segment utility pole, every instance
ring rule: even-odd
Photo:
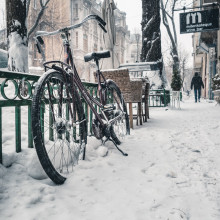
[[[210,58],[209,63],[209,67],[210,65],[209,72],[209,99],[211,100],[213,99],[212,88],[212,77],[214,76],[213,72],[214,70],[213,63],[214,65],[215,53],[215,47],[210,47],[209,50],[209,60]]]
[[[182,88],[184,92],[184,86],[185,72],[185,66],[186,60],[184,57],[182,67]]]

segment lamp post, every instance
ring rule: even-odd
[[[136,62],[139,62],[139,47],[140,39],[140,35],[141,34],[137,33],[136,32],[135,37],[137,49],[137,57]]]
[[[214,66],[215,52],[215,47],[210,47],[209,50],[209,60],[210,58],[209,63],[209,68],[210,66],[209,71],[209,99],[211,100],[213,99],[212,90],[212,78],[214,74],[213,75],[214,70]]]

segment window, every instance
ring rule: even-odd
[[[121,63],[124,63],[124,52],[121,52]]]
[[[76,4],[75,7],[75,17],[78,18],[78,4]]]
[[[76,48],[78,48],[78,32],[76,32]]]
[[[98,48],[97,44],[94,44],[94,52],[96,52]]]
[[[37,48],[34,44],[33,46],[34,49],[33,58],[35,61],[37,58]]]
[[[97,22],[94,22],[94,35],[98,35],[98,31]]]
[[[83,50],[86,52],[88,52],[88,37],[85,33],[83,36]]]
[[[89,16],[89,11],[87,7],[85,5],[84,7],[84,16],[85,18],[88,14]]]
[[[122,36],[121,41],[121,47],[124,47],[124,38]]]

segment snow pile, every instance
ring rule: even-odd
[[[149,121],[141,126],[136,127],[120,147],[128,154],[128,158],[123,156],[117,151],[112,143],[107,143],[104,147],[100,145],[100,141],[90,137],[88,141],[86,160],[79,162],[74,171],[63,185],[59,186],[54,185],[52,181],[46,179],[37,159],[34,149],[25,149],[26,142],[22,142],[23,153],[15,154],[10,167],[6,168],[0,165],[0,207],[1,219],[7,220],[16,218],[27,220],[40,219],[45,220],[49,219],[82,220],[94,219],[99,220],[119,220],[123,219],[130,220],[154,220],[158,219],[181,220],[220,220],[219,206],[220,202],[220,158],[220,141],[219,137],[220,129],[220,107],[213,102],[207,102],[203,100],[199,103],[194,103],[193,99],[185,100],[181,105],[181,110],[175,110],[160,108],[151,108]],[[6,147],[14,149],[13,141]],[[5,117],[10,118],[9,111]]]
[[[28,72],[28,49],[26,41],[27,43],[27,38],[25,37],[22,38],[18,33],[19,32],[11,32],[8,38],[9,42],[9,50],[8,52],[9,56],[8,61],[9,67],[16,67],[15,71],[21,72]],[[18,22],[20,21],[15,20],[15,26],[20,26],[22,25]]]

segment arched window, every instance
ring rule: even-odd
[[[83,50],[86,52],[88,52],[88,38],[87,34],[84,34],[83,37]]]

